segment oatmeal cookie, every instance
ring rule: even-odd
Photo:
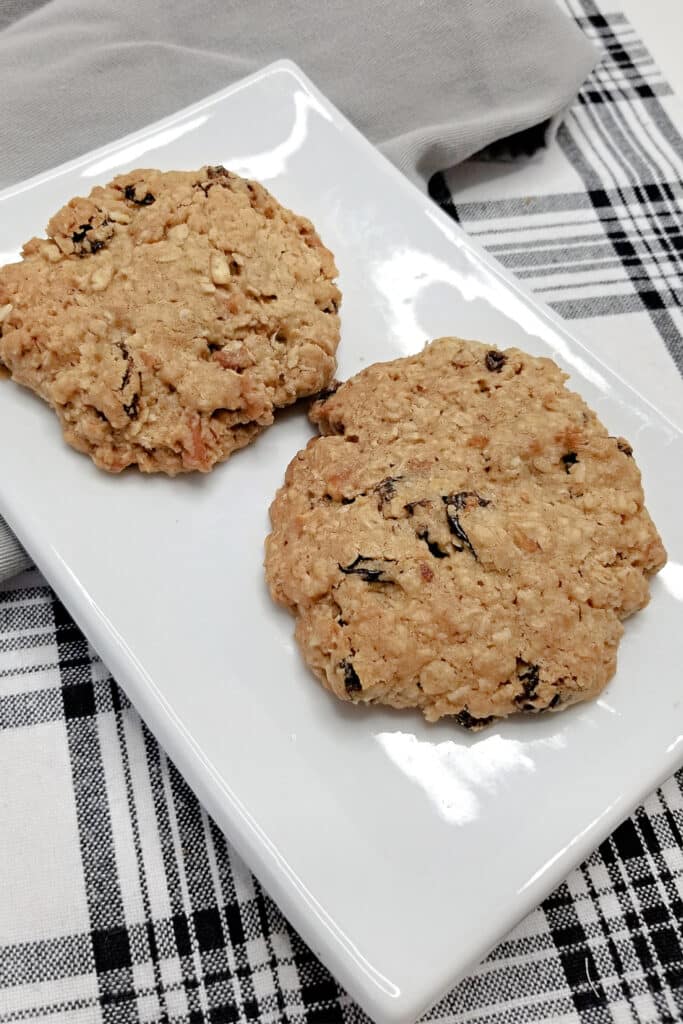
[[[648,577],[664,565],[665,551],[644,504],[640,474],[627,441],[609,434],[583,399],[563,386],[566,375],[550,360],[449,337],[432,342],[420,355],[373,365],[312,406],[311,417],[325,436],[313,439],[293,460],[271,508],[272,532],[267,541],[266,570],[272,596],[296,614],[296,636],[306,661],[328,689],[345,701],[420,708],[430,722],[448,715],[470,729],[514,713],[559,709],[598,694],[614,673],[623,620],[649,601]]]
[[[333,375],[339,332],[335,262],[309,221],[282,207],[263,187],[218,167],[205,167],[196,172],[132,171],[93,189],[88,198],[74,198],[48,223],[47,238],[33,238],[23,248],[23,260],[0,269],[0,358],[16,380],[40,394],[57,412],[68,444],[89,455],[102,468],[116,472],[132,464],[147,472],[208,471],[273,421],[273,410],[324,388]]]

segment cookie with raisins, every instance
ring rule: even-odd
[[[555,711],[598,694],[614,673],[623,620],[648,603],[650,576],[663,566],[667,555],[645,506],[640,474],[629,445],[608,432],[582,398],[565,386],[566,375],[549,359],[453,338],[433,341],[418,355],[371,366],[312,406],[311,417],[323,433],[294,458],[271,508],[272,532],[267,542],[266,571],[273,598],[295,612],[297,638],[304,658],[327,689],[346,702],[419,708],[430,722],[447,715],[469,729],[518,712]]]
[[[335,261],[310,222],[280,205],[262,186],[215,166],[192,172],[132,171],[92,190],[88,198],[74,198],[49,221],[46,238],[33,238],[24,247],[22,261],[0,269],[0,361],[17,381],[35,391],[56,410],[68,444],[89,455],[99,467],[116,472],[132,464],[147,472],[208,471],[272,422],[275,409],[322,390],[333,378],[339,330]]]

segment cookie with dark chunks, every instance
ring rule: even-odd
[[[0,358],[16,380],[40,394],[58,413],[66,440],[105,469],[116,472],[132,464],[147,472],[207,471],[246,444],[273,419],[273,410],[322,391],[333,379],[339,328],[336,264],[309,221],[282,207],[263,187],[218,167],[205,167],[195,172],[132,171],[71,201],[50,220],[46,238],[34,238],[24,246],[22,261],[0,269]]]
[[[312,406],[311,417],[323,433],[294,458],[271,508],[272,532],[267,542],[266,570],[272,596],[297,615],[296,635],[305,659],[326,687],[342,700],[420,708],[429,721],[452,715],[458,724],[472,730],[516,712],[554,711],[597,695],[614,673],[622,620],[648,603],[648,578],[665,563],[665,550],[644,505],[640,474],[627,441],[610,435],[582,399],[564,386],[566,375],[549,359],[446,337],[432,343],[420,355],[373,365]]]

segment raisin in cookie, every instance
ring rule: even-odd
[[[272,532],[267,542],[266,569],[273,599],[291,608],[297,617],[296,635],[306,661],[328,689],[343,700],[420,708],[429,721],[451,714],[462,726],[475,727],[516,712],[554,710],[597,695],[614,673],[623,620],[649,601],[648,577],[664,565],[666,552],[644,506],[640,475],[627,441],[610,435],[580,397],[564,387],[565,376],[551,360],[446,337],[432,343],[419,355],[369,367],[312,407],[311,417],[323,433],[294,458],[271,508]]]
[[[264,188],[216,166],[193,172],[134,171],[92,190],[88,198],[74,198],[49,221],[46,239],[34,238],[23,247],[23,261],[0,269],[0,358],[16,380],[37,392],[58,412],[66,440],[106,470],[118,471],[133,463],[146,472],[208,471],[272,422],[274,409],[321,390],[333,376],[339,326],[335,263],[309,221],[280,206]]]

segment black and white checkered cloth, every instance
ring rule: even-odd
[[[0,586],[0,1024],[29,1020],[65,1024],[187,1024],[258,1021],[264,1024],[361,1024],[366,1018],[309,951],[216,828],[39,574],[35,570]],[[672,94],[625,18],[587,0],[570,0],[572,12],[587,33],[601,42],[607,54],[570,112],[552,153],[531,159],[520,157],[500,199],[501,175],[489,174],[488,198],[458,200],[451,190],[473,172],[466,168],[433,179],[432,194],[463,226],[564,316],[589,329],[636,340],[643,363],[682,373],[683,142],[671,119]],[[683,773],[669,780],[425,1019],[444,1023],[523,1024],[527,1022],[670,1022],[683,1020]],[[478,168],[499,169],[500,152]],[[522,150],[528,139],[509,143]]]

